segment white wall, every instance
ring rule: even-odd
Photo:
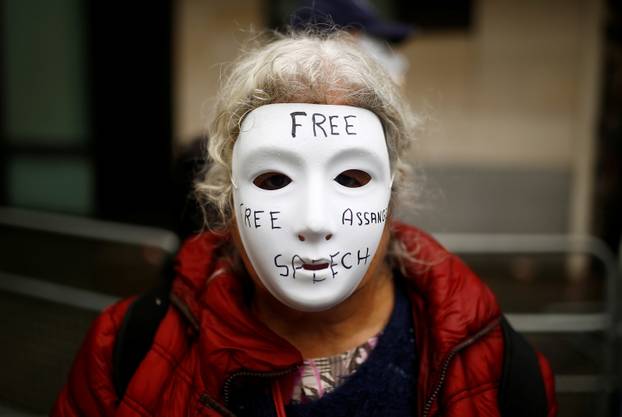
[[[249,35],[250,27],[261,29],[263,24],[260,0],[179,0],[174,3],[176,7],[174,45],[174,101],[175,105],[174,124],[174,136],[178,144],[187,143],[204,131],[212,103],[217,90],[219,75],[223,64],[234,60],[243,42]]]
[[[593,174],[593,156],[600,73],[600,2],[592,0],[481,0],[476,4],[474,30],[470,33],[423,34],[403,49],[412,64],[407,84],[407,94],[416,111],[425,117],[418,147],[412,151],[411,159],[422,161],[432,174],[447,171],[460,177],[460,187],[471,187],[473,198],[482,198],[479,219],[470,202],[471,217],[460,214],[462,221],[475,224],[498,217],[498,224],[507,224],[522,213],[500,213],[486,210],[487,199],[509,201],[505,208],[522,204],[514,193],[523,192],[523,205],[544,213],[539,222],[532,214],[505,231],[520,231],[529,225],[540,229],[555,216],[564,219],[565,224],[545,227],[546,231],[585,233],[590,230]],[[477,188],[483,169],[494,175],[501,172],[508,184],[498,186],[499,194],[491,195]],[[466,201],[455,201],[444,191],[447,214],[439,222],[449,224]],[[475,172],[472,184],[466,178],[470,171]],[[548,195],[558,200],[543,202]],[[458,228],[469,229],[465,223]]]
[[[580,112],[585,111],[581,102],[585,100],[583,83],[587,81],[585,72],[594,70],[584,62],[591,58],[591,44],[585,41],[593,37],[594,23],[589,21],[594,2],[589,0],[549,1],[528,0],[480,0],[476,8],[474,31],[468,34],[422,35],[403,49],[412,64],[406,92],[416,111],[431,117],[421,136],[424,155],[431,163],[473,163],[497,166],[517,165],[568,167],[573,163],[575,149],[581,139],[578,124],[583,123]]]

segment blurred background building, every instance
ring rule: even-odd
[[[0,389],[0,409],[11,413],[44,414],[63,382],[71,359],[91,319],[103,304],[157,283],[159,268],[173,251],[180,220],[179,189],[173,175],[187,146],[204,134],[224,64],[236,58],[240,47],[256,31],[283,26],[298,3],[293,0],[155,0],[147,3],[76,0],[0,0],[0,355],[7,375]],[[402,86],[422,125],[411,155],[422,192],[399,212],[402,219],[445,237],[444,243],[463,254],[497,292],[505,309],[518,314],[555,313],[587,314],[602,327],[586,325],[585,317],[573,316],[577,326],[566,333],[534,330],[531,340],[552,357],[556,372],[577,375],[600,375],[595,379],[561,379],[562,416],[581,415],[601,406],[603,415],[613,415],[620,410],[613,389],[620,365],[615,357],[618,313],[614,269],[622,228],[622,2],[615,0],[378,0],[371,2],[381,17],[416,27],[410,40],[394,47],[410,64]],[[571,237],[590,235],[602,239],[575,246],[569,244]],[[588,253],[598,258],[576,257]],[[96,307],[85,308],[91,299]]]

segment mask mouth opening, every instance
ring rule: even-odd
[[[330,266],[328,262],[323,262],[325,263],[313,263],[311,264],[307,263],[303,263],[302,265],[303,269],[311,271],[316,271],[326,269]]]

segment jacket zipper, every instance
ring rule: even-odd
[[[231,384],[234,379],[241,376],[268,378],[273,378],[283,376],[292,372],[299,367],[295,366],[284,370],[272,372],[259,372],[247,371],[245,370],[236,372],[230,375],[225,382],[223,390],[224,403],[228,406],[230,397],[231,388]],[[215,410],[228,417],[235,417],[234,413],[224,406],[210,397],[206,392],[200,395],[199,401],[202,405],[207,406]]]
[[[445,382],[449,365],[457,353],[471,345],[476,341],[488,333],[499,324],[501,318],[497,318],[490,323],[474,335],[458,345],[451,350],[443,362],[441,368],[439,380],[430,396],[428,398],[424,405],[422,417],[428,417],[433,403],[438,396]]]
[[[225,382],[223,390],[224,391],[223,395],[226,405],[228,406],[230,394],[230,386],[232,382],[236,377],[243,376],[261,377],[270,378],[283,376],[296,370],[299,366],[295,366],[280,371],[270,372],[237,371],[230,375]],[[199,397],[199,403],[213,409],[222,414],[228,417],[237,417],[228,408],[212,398],[206,393],[202,393]],[[171,301],[190,322],[194,329],[198,333],[199,327],[197,320],[190,312],[188,307],[183,301],[173,294],[171,296]]]
[[[253,377],[264,378],[274,378],[283,376],[288,374],[299,368],[295,366],[283,370],[271,372],[257,372],[245,370],[235,372],[229,376],[225,382],[223,390],[224,403],[228,405],[230,397],[231,385],[234,379],[241,376]]]
[[[200,395],[199,400],[200,403],[205,406],[211,408],[215,410],[221,414],[228,417],[236,417],[233,413],[225,407],[213,399],[208,395],[208,394],[204,393]]]

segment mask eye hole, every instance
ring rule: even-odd
[[[292,180],[287,176],[283,174],[276,172],[267,172],[256,177],[252,182],[258,187],[265,190],[277,190],[286,187]]]
[[[367,184],[371,179],[370,175],[364,171],[359,170],[355,169],[351,169],[343,172],[338,175],[334,180],[341,185],[345,187],[352,188],[358,188],[363,186]]]

